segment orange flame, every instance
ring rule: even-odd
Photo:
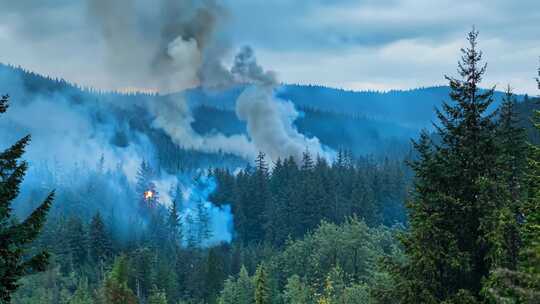
[[[144,196],[145,200],[149,200],[152,199],[153,195],[154,197],[154,192],[150,190],[148,190],[144,192]]]

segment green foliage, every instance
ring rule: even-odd
[[[167,304],[167,297],[165,292],[161,291],[156,288],[154,288],[151,293],[148,299],[148,304]]]
[[[243,265],[237,278],[229,277],[225,282],[219,298],[217,303],[224,304],[253,304],[255,300],[254,301],[255,288],[254,279],[250,277],[245,267]]]
[[[49,256],[48,252],[44,251],[33,255],[28,252],[28,245],[36,239],[45,222],[47,214],[53,201],[54,193],[50,193],[41,205],[36,209],[23,221],[19,223],[13,217],[11,204],[18,194],[27,166],[26,162],[20,160],[31,137],[26,136],[4,151],[0,153],[0,302],[9,303],[12,294],[18,287],[17,281],[24,275],[45,270]],[[8,96],[3,96],[0,100],[0,113],[4,113],[8,106]]]
[[[515,264],[505,265],[504,264],[492,271],[489,278],[486,282],[484,289],[484,293],[491,303],[538,303],[540,300],[540,146],[532,146],[529,150],[527,183],[528,189],[528,196],[525,200],[520,197],[515,197],[523,202],[514,208],[518,210],[521,221],[521,225],[517,227],[520,238],[520,247],[519,257],[515,258]],[[538,130],[540,126],[538,123],[540,115],[537,111],[534,118],[535,126]],[[507,181],[511,187],[516,183],[512,180]],[[514,151],[515,154],[520,151]],[[517,182],[517,186],[521,185]]]
[[[294,275],[287,279],[283,297],[286,304],[307,304],[312,303],[314,294],[315,292],[308,286],[304,283],[298,275]]]
[[[70,261],[71,261],[72,265],[71,269],[77,269],[86,263],[88,254],[86,234],[86,231],[84,230],[84,226],[81,219],[77,217],[71,217],[67,223],[67,243]]]
[[[302,240],[292,241],[287,244],[283,251],[274,261],[271,266],[288,278],[296,274],[306,279],[308,284],[312,286],[320,286],[324,283],[319,280],[325,277],[338,265],[347,275],[347,281],[368,281],[377,270],[377,263],[379,258],[386,255],[395,255],[399,250],[396,243],[393,239],[393,232],[386,228],[370,228],[363,222],[354,217],[340,225],[324,222],[313,232],[306,235]]]
[[[80,279],[79,283],[75,292],[69,301],[68,304],[93,304],[94,302],[93,298],[89,289],[88,282],[88,281],[84,279]]]
[[[414,195],[408,205],[410,212],[410,229],[402,240],[409,261],[397,267],[396,273],[398,280],[397,290],[402,303],[475,303],[485,301],[481,291],[483,282],[492,270],[501,265],[514,264],[518,244],[517,223],[517,202],[521,196],[520,190],[518,160],[511,155],[513,146],[523,146],[523,137],[512,136],[521,132],[513,128],[512,99],[508,93],[498,124],[493,114],[487,111],[492,102],[493,90],[481,91],[479,86],[486,67],[481,62],[482,54],[477,47],[478,32],[473,30],[468,35],[469,47],[463,50],[458,70],[461,78],[446,77],[450,83],[452,103],[444,103],[441,111],[437,111],[440,122],[437,134],[441,143],[434,144],[425,133],[415,145],[420,158],[411,164],[416,174]]]
[[[509,90],[497,114],[487,113],[492,91],[475,89],[483,70],[480,64],[474,74],[469,65],[480,58],[479,54],[467,49],[461,68],[463,79],[450,79],[453,103],[445,104],[439,114],[441,125],[435,138],[424,134],[417,143],[418,160],[412,164],[416,174],[415,188],[410,203],[411,219],[409,232],[393,225],[405,221],[401,206],[407,187],[407,171],[398,160],[353,159],[349,151],[339,150],[334,164],[312,156],[307,150],[300,161],[290,158],[277,160],[270,169],[263,154],[259,153],[254,167],[247,167],[236,175],[225,169],[210,170],[218,182],[218,189],[210,198],[218,205],[231,204],[234,215],[235,239],[232,244],[222,244],[206,248],[210,232],[208,209],[199,201],[197,212],[182,214],[180,190],[175,188],[173,204],[166,208],[144,199],[144,191],[156,188],[153,184],[154,172],[146,161],[140,167],[134,205],[140,207],[142,221],[134,220],[129,224],[145,226],[125,238],[114,229],[112,216],[105,215],[106,226],[101,215],[77,202],[72,209],[58,210],[61,215],[48,222],[45,232],[35,245],[47,245],[59,262],[40,274],[24,277],[20,281],[21,287],[14,295],[12,303],[127,303],[244,304],[267,303],[299,304],[326,303],[346,304],[443,303],[536,303],[538,292],[540,253],[538,242],[539,229],[540,149],[532,147],[528,165],[524,160],[526,152],[522,130],[517,125],[515,99]],[[103,158],[96,171],[103,180],[111,176],[103,170]],[[94,178],[86,189],[100,189],[100,181]],[[398,233],[403,235],[401,247],[395,238]],[[89,196],[95,190],[84,190],[80,196]],[[87,200],[100,206],[95,196]],[[159,160],[170,164],[177,160]]]
[[[50,267],[45,271],[23,277],[19,282],[20,286],[14,294],[10,303],[21,304],[32,304],[36,303],[43,304],[47,304],[68,303],[72,299],[72,295],[71,291],[78,289],[77,279],[74,272],[67,275],[62,274],[59,267],[52,261]]]
[[[128,279],[129,271],[127,258],[124,256],[120,256],[116,258],[116,259],[112,270],[108,273],[103,286],[105,297],[107,304],[131,304],[138,303],[137,299],[134,294],[132,290],[129,288],[127,283]]]
[[[291,157],[277,160],[270,173],[263,154],[258,155],[255,168],[249,167],[234,175],[227,170],[216,169],[211,172],[219,184],[216,192],[211,198],[214,203],[219,204],[231,203],[235,219],[235,229],[238,239],[246,244],[266,242],[276,246],[283,246],[288,238],[301,238],[306,232],[316,229],[321,220],[339,223],[344,221],[346,217],[355,215],[373,227],[382,223],[390,225],[405,221],[402,206],[406,193],[407,179],[403,165],[400,161],[394,160],[375,161],[369,158],[353,159],[349,152],[340,151],[338,159],[332,164],[321,158],[314,159],[306,150],[300,163]]]
[[[255,300],[255,304],[269,304],[271,299],[270,290],[268,283],[268,275],[263,264],[259,265],[255,274],[255,279],[254,277],[255,285],[255,294],[254,292]]]
[[[98,211],[93,217],[90,224],[89,231],[89,249],[90,255],[94,263],[98,264],[102,263],[112,256],[112,243],[109,235],[106,230],[101,214]]]

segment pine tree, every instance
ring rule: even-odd
[[[510,196],[517,197],[518,201],[523,203],[518,206],[512,205],[518,210],[520,236],[519,259],[517,263],[517,270],[514,264],[501,265],[502,267],[493,270],[488,281],[486,282],[484,290],[487,298],[493,303],[539,303],[540,299],[540,146],[531,146],[526,177],[528,197],[522,201],[520,196],[511,191],[522,186],[522,174],[507,174],[515,171],[507,169],[505,176],[510,187]],[[517,157],[522,157],[525,150],[521,151],[514,150],[512,145],[516,145],[509,136],[520,138],[521,134],[512,134],[515,132],[508,132],[506,149],[513,150]],[[509,156],[506,160],[506,167],[512,169],[516,166],[521,165],[521,159],[514,159]],[[540,130],[540,113],[534,113],[535,127]],[[509,93],[502,107],[508,108]],[[509,214],[514,217],[514,212]]]
[[[497,217],[504,203],[500,198],[505,191],[498,181],[498,169],[496,165],[499,155],[496,139],[496,125],[493,121],[493,114],[486,112],[492,101],[493,89],[485,91],[478,88],[487,66],[481,64],[482,52],[477,49],[478,32],[473,29],[468,35],[469,48],[461,50],[463,54],[458,69],[461,79],[446,77],[450,84],[452,103],[443,103],[442,111],[436,110],[440,123],[436,129],[442,143],[438,144],[433,143],[425,132],[415,144],[419,159],[411,164],[416,175],[414,195],[408,205],[410,217],[410,229],[402,241],[409,259],[397,272],[400,284],[397,288],[404,303],[474,303],[484,301],[481,293],[482,283],[496,263],[493,252],[497,247],[490,234],[497,225]]]
[[[70,299],[68,304],[94,304],[93,298],[92,298],[88,284],[88,281],[85,279],[81,279],[78,284],[75,293],[74,293],[72,298]]]
[[[172,202],[171,206],[169,207],[168,214],[167,224],[168,228],[169,242],[173,247],[176,247],[182,239],[183,235],[182,234],[182,224],[180,220],[179,210],[178,206],[179,199],[182,195],[177,195],[175,199]]]
[[[90,255],[94,263],[100,265],[108,259],[112,254],[112,242],[108,234],[106,229],[100,212],[97,212],[92,218],[89,229],[89,249]]]
[[[193,215],[191,211],[187,211],[185,215],[185,238],[186,244],[188,248],[192,249],[198,246],[197,241],[197,233],[196,220]]]
[[[196,215],[197,213],[196,220],[196,245],[201,246],[205,245],[207,241],[209,241],[212,236],[211,219],[209,209],[206,204],[201,198],[196,203]]]
[[[314,293],[300,278],[298,275],[293,275],[292,277],[288,278],[287,283],[285,287],[284,298],[286,304],[307,304],[312,303],[312,296]]]
[[[518,126],[518,122],[516,108],[516,101],[513,95],[510,87],[508,87],[502,103],[499,109],[499,119],[497,127],[497,136],[499,148],[499,153],[498,162],[496,165],[499,169],[499,183],[504,186],[505,191],[500,193],[500,198],[506,201],[498,214],[498,222],[496,227],[492,232],[492,239],[496,241],[497,250],[494,250],[493,258],[497,260],[496,262],[497,266],[515,270],[517,266],[521,239],[519,228],[519,223],[521,215],[521,209],[524,201],[525,187],[525,176],[527,164],[527,151],[526,134],[524,129]]]
[[[156,258],[155,251],[145,247],[137,249],[130,257],[129,263],[132,281],[130,281],[130,286],[133,286],[135,292],[139,299],[148,297],[154,285],[154,277],[156,266]],[[126,263],[127,265],[127,258]]]
[[[25,136],[8,149],[0,153],[0,302],[9,303],[12,294],[18,287],[17,281],[24,275],[44,270],[48,262],[49,254],[45,251],[28,257],[27,247],[37,237],[45,222],[47,214],[53,201],[54,192],[50,193],[41,205],[36,209],[22,222],[18,223],[13,218],[11,204],[19,193],[21,183],[27,168],[27,163],[19,160],[23,154],[31,136]],[[0,113],[4,113],[8,106],[8,96],[3,96],[0,100]]]
[[[254,304],[254,290],[253,279],[249,277],[246,268],[242,266],[237,279],[230,277],[225,281],[223,290],[221,292],[218,302],[220,304]]]
[[[154,209],[157,205],[159,201],[159,195],[156,189],[155,183],[153,181],[155,177],[155,172],[147,161],[143,161],[137,173],[136,189],[136,193],[138,198],[139,206],[139,210],[143,215],[147,215],[150,210]]]
[[[283,245],[288,237],[292,232],[292,224],[291,215],[295,213],[291,207],[291,192],[292,182],[290,174],[291,172],[283,160],[278,159],[275,164],[269,183],[269,190],[271,194],[270,200],[266,207],[265,216],[265,240],[269,241],[273,244],[279,246]]]
[[[67,227],[67,243],[72,264],[72,269],[76,269],[81,267],[87,260],[87,244],[86,233],[81,219],[77,217],[72,217],[68,220]]]
[[[246,304],[250,304],[254,302],[254,299],[253,295],[255,291],[254,280],[249,275],[246,268],[242,266],[237,280],[238,286],[238,293],[239,303]]]
[[[362,219],[370,226],[374,226],[381,223],[382,219],[382,216],[379,204],[378,205],[374,195],[374,190],[370,186],[366,177],[362,174],[357,174],[354,187],[351,194],[352,206],[352,213]]]
[[[152,290],[147,302],[149,304],[167,304],[167,297],[165,292],[161,291],[155,287]]]
[[[108,274],[106,279],[105,279],[103,288],[107,304],[135,304],[138,302],[132,290],[128,287],[127,283],[128,279],[128,271],[129,271],[127,258],[125,256],[121,256],[116,258],[113,268]]]
[[[305,232],[315,228],[320,222],[322,214],[320,208],[325,202],[320,202],[320,191],[324,191],[318,186],[322,186],[322,180],[317,180],[318,176],[314,173],[314,163],[311,154],[307,151],[303,153],[303,158],[300,173],[301,180],[298,190],[300,194],[298,204],[300,212],[298,222],[297,230],[295,234],[299,236],[303,235]]]
[[[209,249],[208,253],[206,269],[206,294],[207,302],[214,303],[218,293],[222,288],[223,281],[225,280],[225,271],[223,261],[220,257],[218,253],[218,247],[213,247]]]
[[[264,235],[263,224],[264,224],[266,207],[270,199],[269,186],[269,170],[266,162],[264,153],[260,152],[257,157],[255,163],[255,170],[250,177],[250,189],[249,189],[251,198],[249,204],[246,209],[248,240],[251,241],[259,241],[263,239]]]
[[[254,281],[255,279],[255,304],[268,304],[271,302],[269,285],[267,272],[266,271],[264,265],[260,264],[256,271]]]

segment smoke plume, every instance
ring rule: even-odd
[[[235,57],[232,67],[226,68],[223,63],[225,56],[231,52],[225,33],[216,30],[225,26],[226,9],[214,0],[191,1],[155,0],[151,6],[132,0],[111,1],[103,0],[89,0],[89,11],[92,18],[99,26],[108,51],[112,77],[125,78],[130,87],[152,87],[163,93],[199,86],[212,91],[239,85],[249,85],[237,101],[236,112],[239,119],[246,121],[248,128],[248,135],[226,136],[220,133],[203,136],[196,133],[191,126],[194,121],[190,108],[182,95],[171,95],[147,106],[154,116],[153,127],[164,130],[178,146],[209,152],[223,151],[253,160],[258,150],[267,153],[272,160],[292,156],[299,158],[304,151],[308,150],[323,157],[330,157],[316,138],[307,138],[298,132],[292,123],[299,116],[292,103],[278,100],[274,96],[274,91],[278,85],[277,76],[273,71],[266,71],[258,64],[253,51],[249,46],[243,47]]]
[[[220,60],[227,47],[215,45],[223,43],[216,35],[216,24],[225,17],[225,10],[214,0],[202,0],[198,1],[186,0],[159,0],[148,2],[144,1],[126,0],[111,1],[107,0],[88,0],[89,21],[98,28],[105,47],[107,66],[115,83],[119,81],[125,87],[153,89],[163,92],[172,92],[201,85],[203,81],[213,79],[209,74],[223,70]]]

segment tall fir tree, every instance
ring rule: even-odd
[[[263,225],[265,220],[265,212],[270,198],[269,187],[269,169],[263,152],[260,151],[255,161],[255,170],[251,176],[251,196],[252,198],[248,210],[249,211],[246,215],[248,220],[248,234],[249,232],[248,241],[255,241],[263,239],[264,235]]]
[[[206,275],[205,284],[206,298],[209,303],[215,303],[219,292],[223,288],[223,283],[226,277],[225,274],[225,266],[223,260],[220,256],[218,251],[220,247],[211,247],[208,252],[206,267]]]
[[[78,217],[71,217],[67,223],[67,245],[69,252],[69,256],[71,260],[72,265],[71,266],[72,269],[77,269],[81,267],[87,261],[88,253],[87,240],[86,236],[87,236],[82,220]]]
[[[257,268],[254,279],[255,288],[255,292],[254,296],[255,300],[255,304],[270,304],[271,300],[270,290],[269,285],[268,278],[268,274],[263,264],[260,264]]]
[[[103,283],[103,291],[107,304],[134,304],[138,303],[137,299],[132,290],[128,286],[129,267],[127,257],[123,256],[116,257],[116,259],[112,269],[107,275],[107,277]]]
[[[89,228],[89,252],[93,262],[100,266],[108,259],[112,256],[112,242],[110,237],[105,226],[103,219],[100,212],[97,212],[92,218]]]
[[[178,248],[179,245],[182,239],[183,235],[182,225],[180,215],[179,205],[181,205],[181,190],[178,188],[175,195],[170,207],[169,207],[167,220],[168,234],[168,240],[170,245],[174,248]]]
[[[408,205],[410,218],[410,230],[403,238],[403,245],[409,261],[397,269],[400,297],[404,303],[478,303],[484,301],[481,291],[483,281],[497,262],[493,257],[497,247],[491,233],[498,223],[497,218],[506,201],[500,198],[506,189],[499,183],[497,161],[500,154],[496,139],[496,126],[493,113],[486,112],[492,103],[493,89],[484,91],[478,88],[487,67],[482,62],[482,52],[477,49],[478,32],[473,29],[468,35],[469,48],[461,50],[463,55],[458,65],[459,78],[446,77],[450,85],[452,103],[443,103],[442,110],[436,112],[441,124],[436,126],[440,143],[434,144],[425,132],[415,144],[419,157],[411,165],[416,174],[414,194]]]
[[[159,194],[156,189],[156,186],[154,182],[155,177],[155,173],[151,166],[148,162],[143,160],[138,170],[136,178],[136,192],[139,205],[139,210],[142,215],[145,216],[158,205],[159,199]]]
[[[152,290],[147,302],[149,304],[166,304],[168,303],[167,298],[167,296],[165,292],[160,290],[155,287]]]
[[[49,256],[46,250],[31,256],[28,251],[29,244],[36,239],[46,220],[47,214],[53,202],[54,192],[50,193],[41,205],[36,209],[23,222],[17,222],[13,217],[12,203],[19,193],[21,184],[27,168],[27,163],[20,160],[30,140],[30,136],[25,136],[12,146],[0,153],[0,302],[9,303],[13,292],[17,289],[18,285],[17,281],[24,275],[45,270]],[[8,96],[1,96],[0,101],[0,114],[5,112],[8,107]]]
[[[209,209],[205,202],[200,198],[196,203],[196,217],[195,221],[196,241],[196,245],[199,247],[204,246],[212,237],[212,228],[211,217]]]
[[[525,178],[527,190],[527,197],[519,202],[523,204],[517,205],[519,220],[519,235],[520,239],[519,256],[517,263],[517,270],[514,264],[504,265],[492,271],[489,279],[485,285],[484,292],[492,303],[540,303],[540,146],[531,145],[528,151],[528,164]],[[522,185],[523,179],[508,174],[511,196],[517,196],[511,191]],[[540,112],[536,111],[533,115],[533,121],[538,133],[540,129]],[[510,166],[517,161],[520,165],[522,160],[509,157]],[[522,156],[524,152],[515,150],[516,157]],[[513,149],[512,145],[516,145],[509,142],[507,149]],[[540,77],[540,69],[538,72]],[[540,82],[538,84],[540,90]]]
[[[521,209],[525,200],[526,186],[525,180],[527,168],[527,159],[528,149],[525,130],[519,126],[516,107],[517,102],[512,92],[510,87],[508,87],[499,110],[497,129],[497,141],[499,148],[499,156],[496,165],[499,170],[498,175],[499,183],[504,186],[505,191],[501,191],[500,199],[505,201],[500,211],[497,215],[497,223],[491,237],[495,242],[497,249],[493,251],[493,257],[496,261],[497,267],[502,267],[515,270],[517,266],[521,241],[519,224],[521,216]]]

